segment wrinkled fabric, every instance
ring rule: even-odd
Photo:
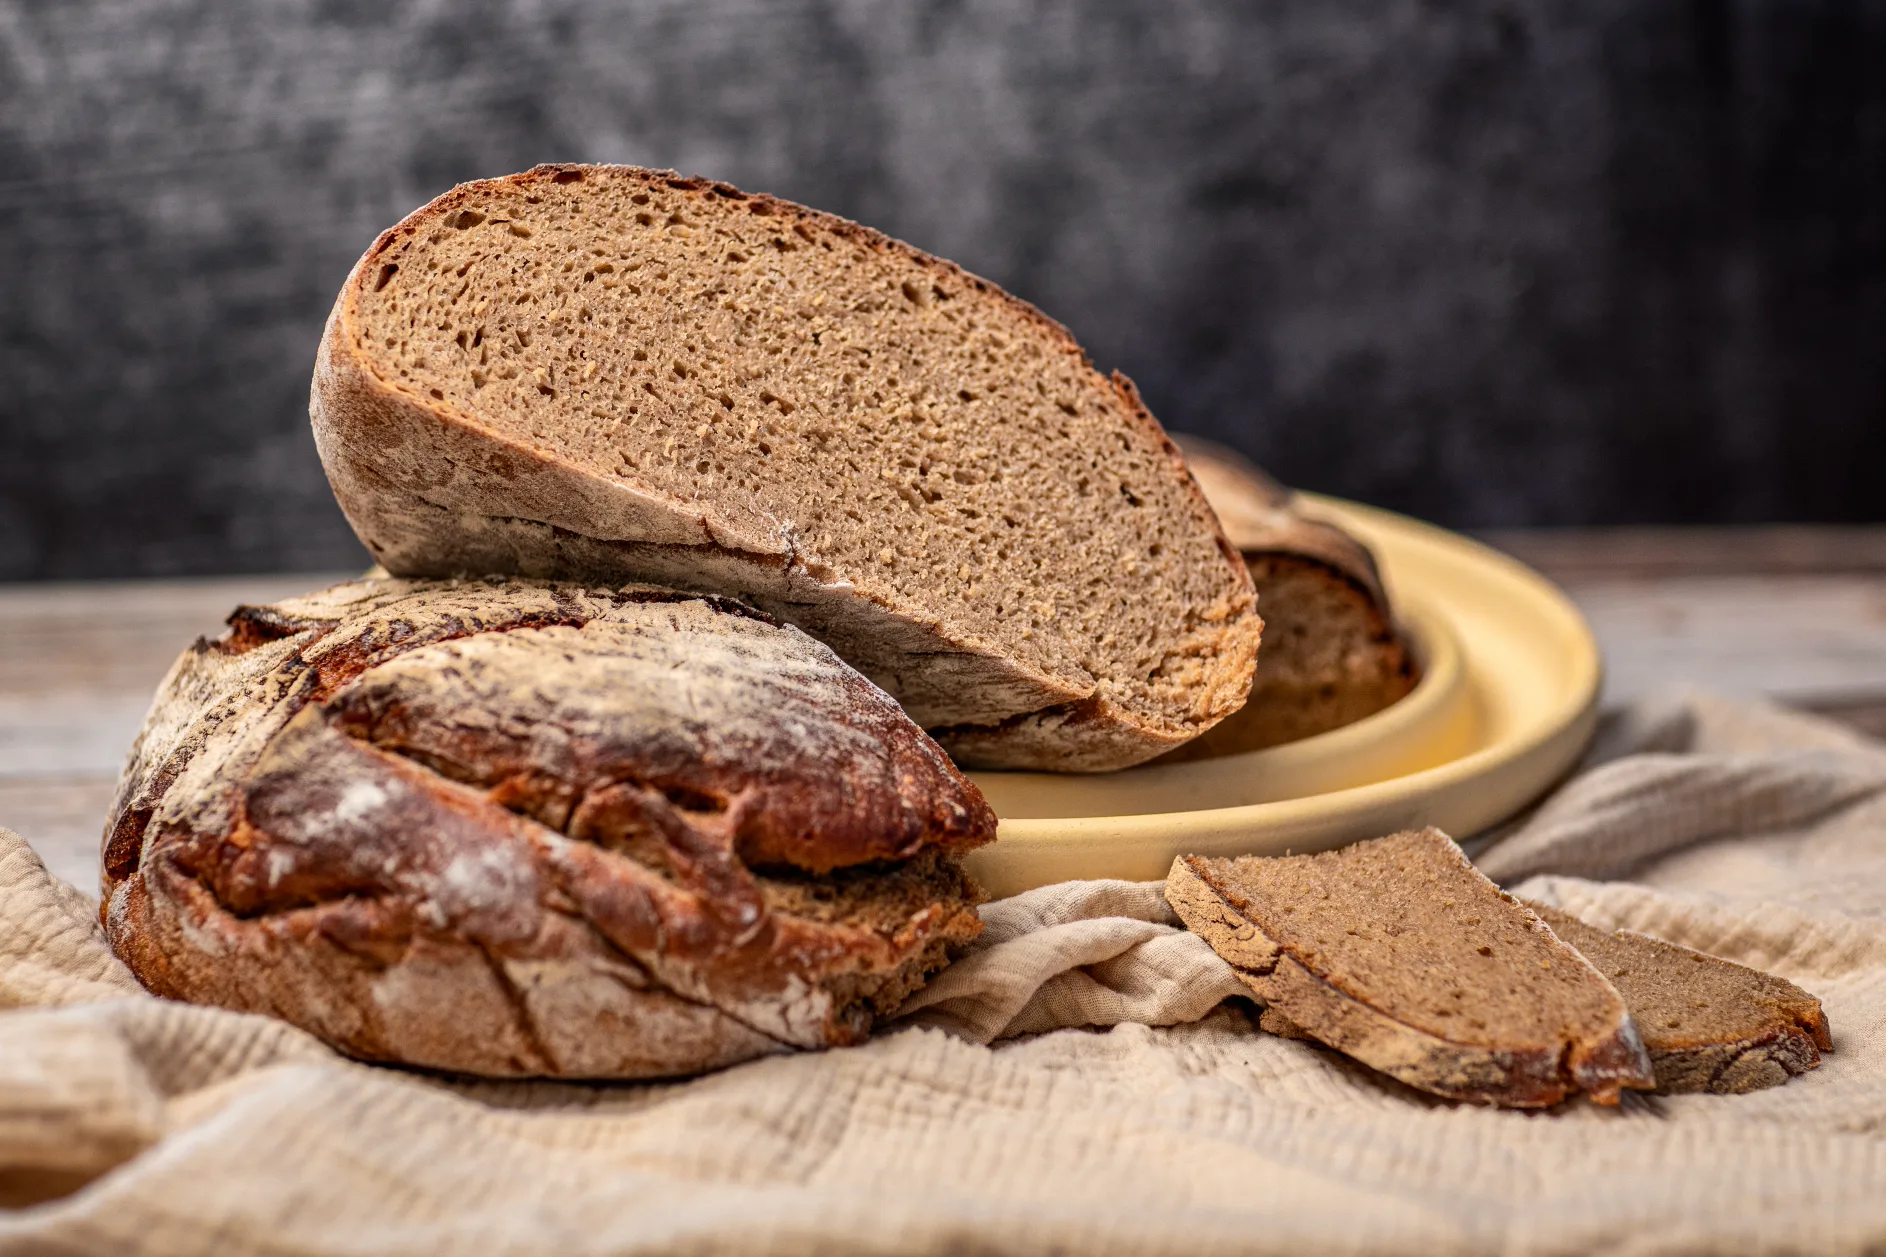
[[[1886,748],[1793,713],[1694,696],[1641,706],[1607,722],[1579,772],[1526,816],[1473,848],[1489,876],[1606,926],[1634,928],[1781,974],[1823,998],[1837,1047],[1817,1072],[1747,1096],[1678,1096],[1523,1114],[1442,1102],[1401,1087],[1323,1048],[1262,1033],[1230,970],[1171,916],[1155,883],[1067,882],[986,906],[985,936],[868,1044],[854,1049],[767,1059],[688,1082],[616,1086],[467,1082],[349,1062],[283,1022],[153,999],[108,952],[87,898],[52,879],[17,836],[0,838],[0,1253],[1231,1253],[1854,1252],[1886,1248]]]

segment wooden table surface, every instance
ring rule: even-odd
[[[1734,695],[1763,696],[1820,712],[1886,736],[1886,527],[1508,532],[1486,538],[1557,579],[1590,618],[1607,659],[1606,701],[1614,705],[1668,684],[1696,684]],[[270,600],[319,586],[339,576],[303,574],[215,580],[0,586],[0,823],[26,836],[56,873],[88,891],[96,886],[99,835],[121,764],[155,687],[178,652],[200,634],[214,634],[235,604]]]

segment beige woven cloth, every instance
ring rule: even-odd
[[[105,950],[86,898],[50,879],[22,841],[0,840],[0,1173],[0,1253],[353,1254],[1362,1252],[1487,1253],[1766,1251],[1856,1252],[1886,1250],[1886,747],[1774,710],[1693,699],[1632,711],[1605,731],[1588,767],[1481,857],[1490,874],[1607,925],[1628,925],[1780,973],[1823,997],[1838,1048],[1817,1073],[1748,1097],[1669,1097],[1606,1112],[1582,1103],[1530,1116],[1430,1101],[1315,1047],[1262,1034],[1224,966],[1168,916],[1154,885],[1067,883],[989,906],[984,944],[923,993],[911,1021],[854,1050],[770,1059],[687,1083],[641,1086],[467,1085],[348,1062],[283,1023],[149,998]]]

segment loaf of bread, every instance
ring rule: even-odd
[[[959,854],[992,838],[996,821],[979,793],[890,698],[813,639],[738,604],[648,587],[603,588],[529,580],[417,581],[367,579],[268,607],[239,608],[221,640],[201,641],[173,666],[137,742],[106,833],[102,913],[113,948],[157,994],[283,1017],[358,1057],[482,1075],[635,1078],[691,1073],[771,1052],[854,1042],[980,928]]]
[[[1166,882],[1165,897],[1182,920],[1218,952],[1265,1007],[1260,1024],[1276,1033],[1317,1040],[1411,1086],[1449,1098],[1513,1107],[1547,1107],[1581,1091],[1599,1103],[1616,1104],[1623,1089],[1650,1089],[1655,1083],[1652,1066],[1622,997],[1598,969],[1556,937],[1539,918],[1480,874],[1446,835],[1430,827],[1304,857],[1176,858]]]
[[[1415,663],[1395,624],[1375,560],[1367,548],[1334,524],[1306,517],[1294,506],[1294,495],[1231,450],[1198,437],[1175,436],[1194,475],[1252,575],[1264,624],[1263,649],[1248,705],[1200,738],[1172,753],[1172,759],[1188,759],[1260,749],[1342,727],[1380,711],[1405,696],[1417,682]]]
[[[396,575],[503,573],[648,582],[737,597],[813,634],[897,698],[961,763],[1091,772],[1130,766],[1187,741],[1241,707],[1249,690],[1260,629],[1249,577],[1173,446],[1123,376],[1100,376],[1061,326],[984,280],[846,220],[720,184],[635,168],[561,165],[459,186],[381,235],[341,289],[319,349],[310,407],[319,451],[340,504],[367,547]]]
[[[1818,999],[1784,979],[1638,933],[1601,930],[1559,909],[1527,901],[1527,906],[1606,975],[1624,997],[1649,1053],[1660,1092],[1735,1094],[1778,1085],[1819,1065],[1821,1052],[1833,1049],[1830,1029]]]

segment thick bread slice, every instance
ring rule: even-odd
[[[1581,1090],[1600,1103],[1615,1104],[1623,1088],[1653,1087],[1652,1068],[1620,995],[1592,965],[1554,936],[1537,917],[1478,873],[1448,836],[1430,827],[1305,857],[1176,858],[1166,882],[1166,898],[1181,918],[1227,960],[1266,1008],[1263,1024],[1276,1032],[1319,1040],[1404,1083],[1445,1097],[1515,1107],[1544,1107]]]
[[[1243,705],[1260,634],[1249,577],[1173,447],[1124,376],[1100,376],[1061,326],[987,282],[854,223],[723,184],[630,167],[546,166],[453,189],[379,237],[342,288],[319,349],[310,405],[317,444],[339,502],[367,546],[394,574],[434,576],[483,572],[649,581],[742,598],[818,636],[892,694],[964,763],[1093,772],[1131,765],[1188,740]]]
[[[1833,1050],[1830,1029],[1818,999],[1786,980],[1687,948],[1630,931],[1606,932],[1556,908],[1523,900],[1565,942],[1574,947],[1605,974],[1624,997],[1651,1057],[1659,1092],[1741,1093],[1777,1085],[1820,1064],[1820,1051]]]
[[[1250,700],[1245,707],[1196,740],[1169,754],[1176,761],[1261,749],[1338,728],[1378,712],[1407,695],[1418,679],[1415,662],[1396,626],[1374,557],[1366,547],[1335,525],[1306,517],[1294,505],[1294,495],[1232,450],[1196,437],[1175,435],[1187,462],[1252,575],[1264,624],[1264,646]]]
[[[737,604],[646,587],[602,588],[532,581],[419,582],[370,578],[269,607],[239,608],[224,638],[198,642],[171,670],[135,747],[106,833],[102,913],[113,948],[150,989],[170,997],[277,1015],[360,1057],[484,1075],[630,1078],[692,1073],[773,1051],[854,1042],[980,928],[958,854],[993,837],[994,817],[977,791],[885,694],[807,636]]]

